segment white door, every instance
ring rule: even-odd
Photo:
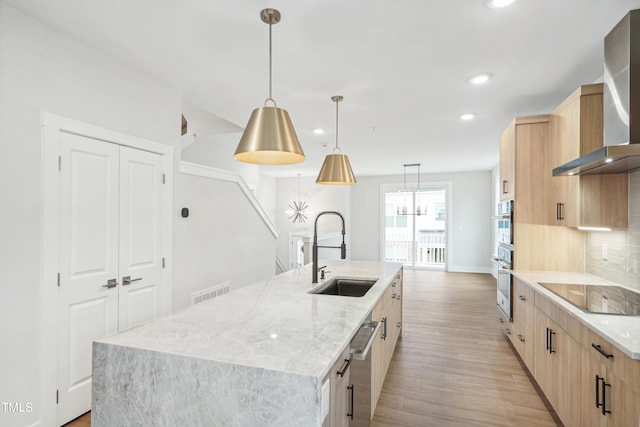
[[[162,176],[160,155],[76,135],[61,133],[60,144],[61,166],[60,189],[59,250],[60,285],[58,297],[59,307],[59,321],[58,424],[63,424],[89,410],[91,405],[91,381],[92,341],[152,319],[159,314],[160,304],[158,300],[162,265],[160,252],[162,237]]]
[[[161,155],[121,146],[120,153],[119,274],[121,285],[119,289],[119,330],[121,331],[151,320],[160,314],[160,289],[162,262],[161,250],[162,240],[162,161]]]

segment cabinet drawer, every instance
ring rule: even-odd
[[[525,364],[531,372],[534,362],[534,348],[535,350],[533,327],[527,323],[522,323],[517,325],[516,325],[511,335],[511,340],[518,353]]]
[[[533,325],[535,322],[535,301],[534,297],[535,293],[533,289],[523,282],[516,278],[513,279],[513,314],[514,322],[518,323],[523,322]]]
[[[619,350],[605,339],[601,337],[588,327],[583,327],[581,344],[591,356],[596,358],[603,367],[614,375],[629,380],[629,385],[636,393],[640,393],[640,365],[640,361],[632,359]]]
[[[511,322],[508,321],[500,310],[498,310],[498,313],[497,320],[502,331],[506,336],[510,336],[512,332],[512,326]]]

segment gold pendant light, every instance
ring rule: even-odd
[[[287,111],[276,106],[276,102],[272,97],[272,52],[271,31],[272,25],[280,22],[281,16],[279,11],[275,9],[263,9],[260,14],[262,21],[269,24],[269,96],[265,101],[263,107],[256,108],[253,112],[245,129],[234,155],[235,159],[247,163],[277,165],[298,163],[305,160],[305,156]],[[266,106],[269,101],[274,106]]]
[[[342,153],[338,145],[338,103],[343,100],[343,96],[334,96],[330,99],[336,103],[336,145],[334,149],[334,154],[327,155],[322,166],[319,174],[316,183],[320,184],[337,185],[354,185],[356,182],[348,157]]]

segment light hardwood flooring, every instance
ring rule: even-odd
[[[492,275],[412,270],[404,270],[404,294],[403,335],[396,348],[373,419],[372,427],[401,426],[553,426],[557,425],[507,341],[500,331],[496,301],[496,282]]]
[[[496,283],[491,275],[412,270],[404,270],[404,294],[403,337],[399,341],[389,368],[371,427],[409,426],[413,427],[482,426],[554,426],[558,425],[542,400],[500,329],[497,319],[498,315],[495,299]],[[90,427],[90,413],[66,425],[68,427]]]

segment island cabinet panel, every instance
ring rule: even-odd
[[[328,379],[330,383],[331,392],[329,414],[323,423],[323,427],[348,427],[350,419],[353,409],[351,405],[353,389],[353,386],[350,381],[351,371],[350,348],[346,347],[328,374]]]
[[[534,375],[540,387],[562,421],[566,425],[578,425],[580,414],[580,394],[576,392],[580,386],[580,356],[581,348],[578,342],[540,309],[536,309],[535,344],[535,354]]]
[[[551,202],[548,207],[549,224],[573,227],[590,226],[627,228],[628,218],[628,174],[611,174],[609,175],[564,176],[552,177],[550,183]],[[603,84],[583,85],[569,96],[552,112],[550,124],[549,177],[556,167],[603,147]]]
[[[581,369],[582,373],[581,386],[581,422],[583,426],[640,426],[640,361],[631,359],[608,342],[600,337],[587,327],[583,330]]]

